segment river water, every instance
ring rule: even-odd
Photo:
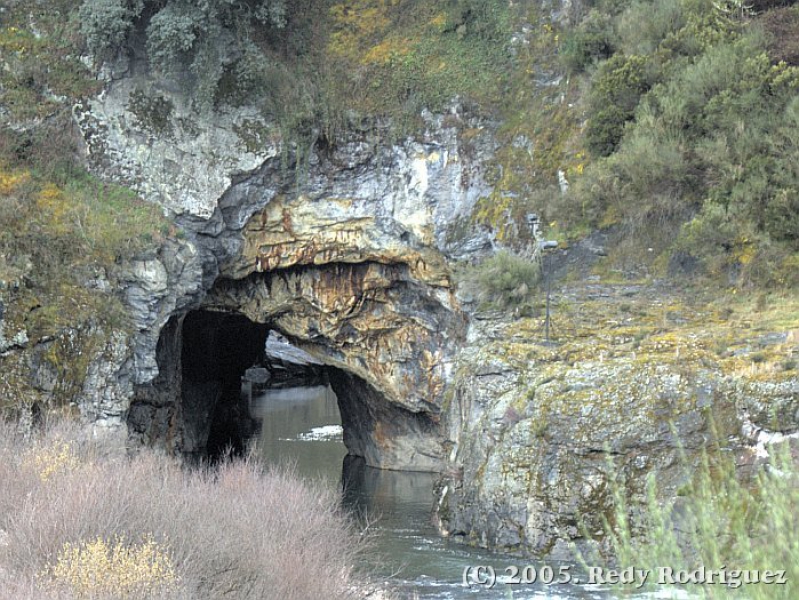
[[[475,600],[504,598],[523,599],[600,599],[613,598],[612,590],[561,584],[547,586],[497,583],[493,589],[463,585],[463,573],[468,566],[489,565],[501,576],[509,565],[531,565],[539,572],[543,565],[481,551],[449,541],[439,536],[432,520],[434,474],[385,471],[364,466],[360,459],[349,458],[341,438],[340,416],[335,395],[328,386],[273,389],[253,398],[251,412],[261,423],[256,439],[259,456],[268,463],[288,462],[294,464],[298,475],[314,479],[317,484],[344,488],[344,503],[372,536],[372,549],[363,566],[401,592],[402,597],[424,600]],[[553,564],[556,574],[560,565]]]

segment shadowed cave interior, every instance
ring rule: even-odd
[[[250,414],[247,395],[242,393],[242,375],[255,364],[265,365],[265,343],[271,329],[270,323],[256,323],[240,314],[199,309],[172,318],[162,331],[157,350],[159,375],[153,382],[138,389],[128,417],[129,432],[146,444],[162,444],[187,457],[213,459],[227,452],[242,453],[258,425]],[[309,366],[305,383],[329,383],[336,395],[342,422],[343,439],[349,455],[363,458],[371,466],[404,470],[428,470],[415,468],[412,456],[405,464],[395,456],[405,454],[409,439],[435,437],[436,427],[429,415],[414,413],[392,402],[362,378],[334,365]],[[295,382],[302,385],[303,373],[295,373]]]

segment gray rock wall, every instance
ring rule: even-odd
[[[448,259],[489,252],[494,244],[490,233],[469,223],[476,201],[489,191],[481,175],[494,148],[492,135],[474,137],[465,152],[459,134],[462,127],[489,128],[454,105],[447,115],[425,115],[426,130],[416,137],[385,145],[385,125],[354,126],[333,144],[317,144],[300,164],[293,164],[294,149],[285,146],[269,123],[245,109],[207,117],[191,114],[187,100],[131,67],[120,77],[111,76],[103,94],[75,110],[92,168],[102,176],[127,185],[165,209],[186,232],[183,239],[169,243],[152,256],[132,257],[124,269],[121,291],[136,327],[120,377],[133,392],[133,404],[106,411],[105,422],[127,420],[133,439],[183,449],[201,444],[182,421],[190,417],[179,409],[182,376],[179,361],[182,317],[194,308],[239,313],[283,332],[327,364],[359,378],[363,386],[409,415],[409,431],[416,431],[412,416],[418,414],[430,422],[423,437],[413,434],[406,443],[389,445],[375,434],[352,444],[370,457],[370,464],[401,468],[439,469],[443,452],[437,423],[443,395],[466,322],[453,293]],[[409,458],[416,442],[428,447],[427,434],[437,447],[419,454],[419,465]],[[375,411],[384,419],[392,410]]]

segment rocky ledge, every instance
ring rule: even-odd
[[[673,499],[706,448],[716,445],[734,453],[742,470],[768,456],[763,440],[783,440],[799,433],[799,376],[794,358],[799,351],[799,326],[795,303],[783,301],[753,314],[748,306],[706,306],[689,292],[680,293],[667,286],[573,284],[555,293],[552,343],[545,344],[542,318],[508,319],[499,315],[477,314],[471,325],[468,345],[458,356],[456,381],[448,392],[447,417],[452,447],[445,477],[440,488],[438,512],[442,533],[470,544],[517,553],[561,559],[572,556],[573,548],[607,550],[601,519],[614,517],[613,487],[621,485],[634,514],[646,503],[646,475],[655,473],[663,500]]]

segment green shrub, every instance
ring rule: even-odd
[[[787,281],[788,277],[768,275],[770,269],[780,270],[787,254],[799,248],[799,177],[797,143],[799,132],[798,69],[774,60],[765,52],[774,42],[733,15],[708,3],[677,0],[661,3],[635,2],[617,18],[618,44],[629,54],[616,54],[597,69],[588,98],[588,121],[585,131],[586,146],[597,159],[569,190],[582,215],[593,219],[593,226],[623,224],[631,235],[654,227],[674,231],[687,222],[671,250],[691,255],[717,276],[732,274],[748,282]]]
[[[100,59],[109,57],[122,47],[126,41],[135,19],[139,17],[144,7],[144,0],[85,0],[79,9],[78,14],[81,25],[81,31],[85,37],[89,49]]]
[[[588,100],[590,116],[585,132],[586,146],[594,156],[607,156],[613,153],[621,140],[625,124],[633,118],[636,108],[641,97],[650,87],[646,67],[646,57],[614,55],[611,59],[601,64],[594,80]]]
[[[152,17],[147,28],[147,48],[149,61],[156,69],[167,73],[183,66],[199,38],[214,34],[221,34],[218,23],[210,22],[210,16],[198,6],[172,0]],[[213,42],[223,43],[220,38]],[[198,48],[205,45],[199,42]]]
[[[671,0],[643,1],[639,0],[632,3],[627,10],[622,13],[618,20],[618,29],[621,48],[626,55],[652,55],[668,36],[681,29],[686,25],[688,14],[684,7],[685,2],[681,0]]]
[[[232,64],[251,49],[250,31],[255,27],[283,27],[286,23],[286,3],[282,0],[251,0],[243,2],[230,2],[226,0],[211,0],[199,4],[185,0],[84,0],[79,10],[82,32],[91,51],[101,60],[112,56],[125,48],[130,31],[142,18],[148,18],[146,46],[150,65],[160,73],[183,77],[190,73],[199,107],[206,109],[211,107],[226,66]]]
[[[518,306],[527,300],[532,290],[539,280],[541,271],[539,262],[513,254],[505,250],[501,250],[494,255],[467,269],[461,278],[461,283],[475,287],[478,298],[483,304],[504,309]]]
[[[570,29],[565,32],[559,49],[559,54],[564,65],[571,73],[579,73],[595,61],[607,59],[613,54],[616,43],[616,38],[613,28],[613,22],[610,16],[592,8],[576,28]]]
[[[689,483],[674,502],[664,502],[659,498],[657,479],[652,473],[647,479],[647,507],[631,519],[631,508],[620,485],[613,485],[614,511],[605,521],[604,532],[610,542],[617,564],[652,570],[649,585],[655,589],[663,589],[654,580],[660,568],[691,572],[701,566],[714,571],[725,569],[728,574],[738,570],[785,570],[786,585],[751,584],[745,586],[744,595],[748,600],[793,599],[799,590],[797,566],[799,562],[799,545],[795,533],[799,525],[799,471],[788,447],[771,448],[771,467],[758,473],[748,483],[739,480],[734,457],[720,452],[704,455],[698,469],[685,469]],[[730,592],[725,585],[715,583],[711,585],[691,585],[690,593],[698,598],[726,598]]]

